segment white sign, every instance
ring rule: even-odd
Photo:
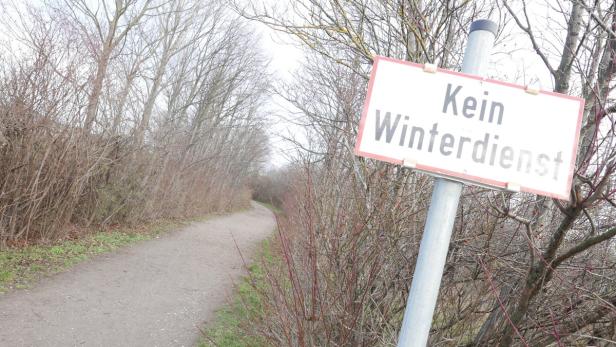
[[[442,69],[430,73],[421,65],[378,56],[374,63],[360,125],[355,151],[357,155],[412,167],[436,175],[487,186],[529,192],[565,200],[569,199],[584,104],[582,99],[552,92],[528,90],[522,86]]]

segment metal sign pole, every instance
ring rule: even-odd
[[[428,340],[429,333],[444,269],[452,231],[463,184],[442,178],[436,178],[435,184],[420,247],[413,279],[398,341],[398,347],[425,347]],[[497,27],[496,23],[488,20],[477,20],[471,25],[462,67],[462,72],[481,76],[484,73],[490,51],[494,43]]]

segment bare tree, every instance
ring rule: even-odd
[[[109,64],[116,49],[121,46],[129,32],[139,25],[146,15],[162,5],[158,2],[154,1],[126,0],[117,0],[112,3],[104,1],[94,3],[83,0],[63,0],[59,2],[50,2],[46,5],[54,9],[59,17],[63,17],[79,31],[85,46],[92,50],[92,54],[95,62],[95,72],[91,82],[91,88],[89,93],[84,124],[84,129],[89,133],[96,120],[98,106]]]
[[[307,129],[309,142],[299,140],[296,182],[287,198],[286,218],[281,221],[280,242],[286,267],[268,272],[272,290],[262,292],[270,306],[258,332],[276,343],[298,345],[394,345],[422,229],[431,183],[423,175],[386,164],[354,157],[352,149],[372,55],[378,54],[420,62],[437,62],[441,67],[459,68],[465,33],[471,21],[481,16],[502,19],[498,42],[506,42],[508,36],[520,34],[550,74],[555,91],[582,96],[586,101],[575,179],[569,203],[517,193],[495,192],[476,187],[465,188],[430,339],[430,345],[470,345],[492,346],[609,343],[614,341],[616,258],[614,251],[614,160],[613,105],[610,97],[614,71],[614,3],[607,1],[584,2],[579,0],[547,2],[541,8],[548,14],[542,18],[527,2],[399,1],[394,2],[305,0],[292,2],[286,7],[235,4],[241,14],[292,36],[310,50],[309,61],[297,77],[297,88],[281,87],[281,94],[298,108],[300,116],[296,121]]]
[[[0,228],[0,248],[17,243],[54,239],[65,235],[69,222],[82,231],[92,225],[139,222],[144,220],[190,216],[247,206],[250,198],[249,180],[262,166],[267,154],[263,112],[260,107],[268,96],[269,77],[265,72],[266,62],[255,44],[259,40],[244,23],[222,3],[187,0],[144,1],[138,0],[98,1],[64,0],[30,3],[2,2],[6,14],[0,22],[0,29],[14,41],[0,48],[4,63],[0,71]]]

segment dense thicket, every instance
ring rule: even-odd
[[[94,224],[128,223],[156,218],[186,216],[236,208],[249,202],[247,179],[260,168],[267,155],[267,141],[263,116],[258,112],[268,88],[264,57],[257,51],[256,36],[241,21],[230,15],[225,3],[214,1],[172,0],[121,0],[115,1],[51,0],[29,4],[20,2],[3,2],[3,40],[0,68],[0,247],[12,242],[65,237],[69,225],[88,226]]]
[[[526,2],[436,1],[300,0],[270,8],[238,6],[243,13],[291,35],[307,46],[311,57],[298,74],[296,88],[288,87],[282,92],[301,112],[309,143],[303,143],[294,166],[294,183],[287,195],[284,215],[279,221],[282,264],[266,264],[267,289],[260,288],[264,299],[264,317],[252,331],[268,338],[274,345],[321,346],[394,346],[400,326],[431,191],[432,178],[405,168],[356,157],[353,148],[372,58],[376,54],[418,62],[435,62],[445,68],[458,69],[465,36],[472,19],[491,17],[501,23],[496,60],[526,45],[530,52],[551,76],[554,91],[582,96],[586,101],[579,152],[570,203],[522,193],[498,192],[467,186],[461,202],[430,337],[430,346],[536,346],[607,345],[616,343],[616,305],[615,188],[614,102],[610,97],[616,69],[616,10],[612,1],[562,1],[534,2],[529,10]],[[494,77],[513,81],[514,75],[493,69]]]

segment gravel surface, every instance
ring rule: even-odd
[[[264,207],[253,203],[253,209],[192,224],[184,229],[166,234],[156,239],[125,248],[109,254],[99,256],[74,267],[69,271],[47,278],[31,289],[17,291],[0,297],[0,346],[193,346],[200,336],[198,328],[215,317],[215,310],[225,304],[233,292],[233,284],[245,272],[238,247],[247,260],[257,249],[260,241],[270,236],[276,225],[272,213]]]

